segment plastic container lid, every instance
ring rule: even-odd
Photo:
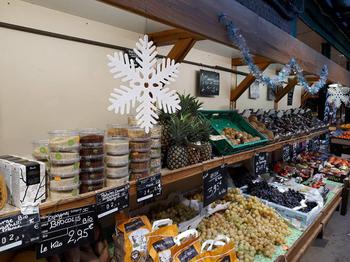
[[[76,189],[78,189],[80,185],[80,183],[76,183],[78,184],[74,184],[65,186],[50,186],[50,191],[70,191]]]
[[[100,155],[93,155],[81,156],[81,160],[96,160],[101,159],[99,160],[103,159],[104,155],[104,154]]]
[[[128,130],[129,126],[128,125],[112,124],[108,124],[107,127],[107,136],[110,137],[128,137]]]
[[[149,157],[145,157],[147,158],[139,159],[131,159],[131,163],[135,163],[146,162],[150,161],[152,159]]]
[[[59,160],[55,159],[50,159],[50,161],[52,164],[61,165],[73,164],[79,162],[80,162],[80,157],[76,157],[78,158],[67,159],[63,159]]]
[[[129,167],[127,166],[123,166],[125,167],[106,167],[105,171],[105,175],[110,178],[121,178],[129,175]]]
[[[53,130],[49,132],[48,133],[50,137],[66,137],[75,136],[79,136],[79,132],[76,130],[70,130],[66,129],[68,130]]]
[[[75,170],[71,172],[52,172],[50,171],[49,173],[51,177],[58,177],[65,178],[74,177],[74,176],[79,174],[80,173],[80,169],[76,169],[78,170]]]
[[[100,135],[104,136],[105,132],[104,130],[95,128],[86,128],[79,130],[79,134],[81,137],[85,135]]]
[[[104,146],[106,153],[110,155],[122,155],[129,154],[130,150],[129,149],[129,138],[123,137],[112,137],[114,138],[110,138],[106,139]]]
[[[104,143],[102,142],[103,143],[98,142],[100,143],[87,143],[81,142],[82,149],[83,148],[98,148],[103,147]]]
[[[92,179],[84,180],[80,180],[82,185],[94,185],[103,184],[105,180],[105,178],[101,178],[103,179]]]
[[[103,167],[89,168],[81,168],[81,172],[84,173],[90,173],[103,172],[104,169],[104,165]]]

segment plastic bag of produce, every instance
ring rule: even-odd
[[[180,234],[176,237],[174,239],[176,245],[171,248],[172,261],[175,262],[187,262],[192,261],[192,259],[199,255],[201,246],[198,237],[198,231],[194,229],[190,229]]]
[[[152,228],[150,222],[146,216],[140,216],[131,218],[117,226],[116,239],[116,247],[115,254],[117,261],[126,262],[142,262],[146,261],[147,255],[147,239],[146,235],[150,233]]]
[[[197,256],[193,259],[193,261],[200,262],[234,262],[238,261],[237,258],[234,248],[234,246],[233,242],[230,242],[229,238],[225,236],[221,235],[218,236],[218,237],[213,240],[208,240],[203,243],[201,250],[201,254]]]
[[[149,261],[158,262],[166,262],[171,261],[171,253],[170,249],[175,245],[174,237],[178,235],[178,229],[177,225],[172,224],[172,219],[164,219],[162,220],[158,220],[153,223],[152,232],[147,235],[147,248],[149,256]]]

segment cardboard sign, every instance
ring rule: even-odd
[[[204,206],[206,206],[218,199],[222,198],[223,196],[227,194],[228,183],[227,180],[227,170],[226,166],[222,166],[220,167],[214,168],[207,171],[203,173],[203,192]]]
[[[40,236],[40,219],[39,214],[35,214],[27,215],[20,214],[12,216],[0,219],[0,252],[11,249],[19,248],[34,243],[39,242]]]
[[[100,218],[115,212],[117,212],[126,208],[129,207],[129,184],[126,184],[126,185],[106,191],[102,192],[96,194],[97,210],[97,214],[98,218]]]
[[[152,176],[140,179],[137,180],[137,186],[136,184],[137,190],[137,202],[139,203],[153,198],[161,195],[162,191],[161,178],[161,174],[157,174]]]
[[[262,152],[257,154],[256,154],[254,158],[254,162],[255,172],[256,175],[260,175],[268,172],[267,155],[267,153],[266,152]]]
[[[37,246],[37,258],[47,257],[61,252],[70,248],[83,245],[93,241],[94,239],[94,223],[96,222],[95,209],[94,205],[58,212],[42,217],[41,218],[41,241]]]

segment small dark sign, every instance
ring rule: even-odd
[[[288,144],[287,144],[283,146],[282,158],[284,162],[289,162],[291,159],[291,146]]]
[[[264,174],[268,172],[267,158],[267,154],[266,152],[262,152],[255,155],[254,160],[255,174],[258,175]]]
[[[294,88],[292,90],[288,92],[287,97],[287,105],[290,106],[293,104],[293,100]]]
[[[106,191],[102,192],[96,194],[97,210],[97,214],[98,218],[100,218],[115,212],[117,212],[126,208],[129,206],[129,184],[126,184],[126,185]]]
[[[219,95],[219,85],[220,87],[219,73],[211,71],[201,70],[200,69],[199,76],[199,92],[200,96],[215,96]]]
[[[155,197],[160,196],[162,192],[161,175],[162,174],[157,174],[149,177],[143,178],[137,180],[137,202],[139,203]]]
[[[94,223],[96,222],[95,209],[95,205],[92,205],[84,207],[58,212],[42,217],[41,218],[41,241],[37,246],[37,258],[47,257],[61,252],[67,249],[89,243],[94,240]]]
[[[40,219],[39,214],[26,215],[20,214],[12,216],[0,219],[0,252],[11,249],[22,247],[34,243],[39,242],[40,238]]]
[[[291,149],[291,157],[292,161],[295,161],[297,157],[298,153],[298,143],[293,143],[291,147],[292,151]]]
[[[228,183],[227,180],[227,170],[226,166],[222,166],[220,167],[214,168],[207,171],[203,173],[203,192],[204,206],[206,206],[227,194]]]
[[[136,61],[136,57],[137,59],[138,57],[134,51],[132,50],[134,49],[125,49],[124,51],[128,56],[130,60],[131,58],[134,62],[135,68],[140,67],[139,63]]]

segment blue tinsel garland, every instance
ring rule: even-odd
[[[255,77],[257,81],[271,87],[275,90],[279,85],[281,87],[293,70],[296,73],[298,84],[302,86],[306,91],[312,94],[316,94],[326,83],[328,76],[328,69],[326,65],[324,65],[321,71],[319,81],[314,83],[310,87],[303,75],[303,70],[293,57],[289,63],[285,65],[276,77],[272,78],[263,75],[258,66],[256,66],[248,48],[245,39],[240,32],[234,25],[232,21],[228,20],[225,14],[221,14],[219,17],[219,22],[225,26],[228,32],[229,37],[232,42],[239,48],[243,56],[243,59],[248,66],[250,73]]]

